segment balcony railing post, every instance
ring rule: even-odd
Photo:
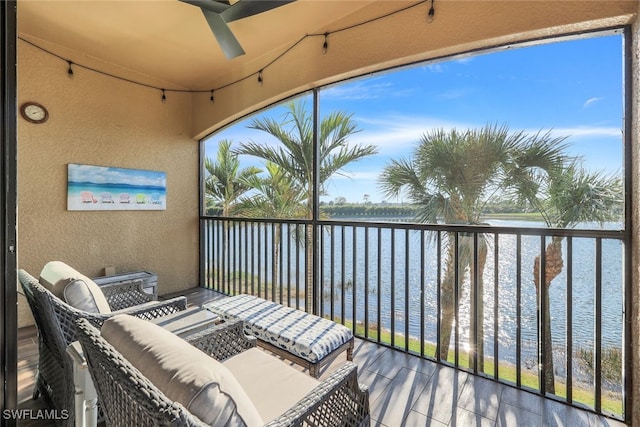
[[[425,268],[425,231],[421,229],[420,234],[420,354],[423,358],[425,354],[425,293],[425,275],[426,277]]]
[[[538,307],[538,313],[539,355],[539,367],[540,389],[540,394],[545,395],[547,388],[547,378],[546,373],[548,369],[546,357],[547,353],[546,329],[547,315],[546,317],[548,303],[547,298],[546,281],[546,239],[544,235],[540,239],[541,243],[540,258],[540,265],[539,282],[537,291],[539,304]]]
[[[500,247],[499,242],[499,236],[496,232],[494,235],[494,290],[493,294],[494,308],[493,316],[494,318],[493,333],[494,353],[493,351],[494,362],[493,366],[494,372],[494,379],[499,379],[499,354],[500,356],[499,347],[499,320],[500,316],[499,307],[499,250]]]
[[[567,389],[566,394],[567,403],[572,403],[573,399],[573,241],[572,237],[567,237],[567,257],[566,290],[566,352],[567,368],[566,385]]]
[[[595,383],[595,408],[596,412],[600,412],[602,407],[602,238],[596,238],[595,257],[595,286],[594,293],[595,311],[594,315],[595,331],[594,349],[595,353],[594,367]]]
[[[454,364],[457,368],[459,365],[459,320],[459,294],[460,270],[460,246],[459,232],[453,232],[453,244],[454,256],[453,267],[454,275],[452,307],[448,309],[453,309],[454,317],[453,329],[454,339]],[[446,360],[448,360],[448,352],[445,356]],[[452,244],[450,240],[448,244]]]
[[[440,349],[441,347],[441,332],[442,306],[441,302],[442,294],[441,296],[442,280],[442,231],[438,230],[436,240],[436,255],[437,261],[436,284],[436,341],[435,356],[437,361],[441,361]]]
[[[395,295],[395,229],[391,228],[389,230],[390,237],[391,251],[389,267],[390,271],[390,309],[391,343],[391,347],[395,347],[395,341],[396,329],[395,322],[396,318]]]
[[[365,338],[369,338],[369,227],[365,227],[364,230],[364,306],[364,334]]]
[[[522,235],[517,233],[516,238],[516,383],[517,387],[521,387],[522,383],[521,381],[522,355]]]
[[[345,232],[346,230],[344,224],[340,229],[341,242],[340,265],[340,290],[341,312],[340,318],[343,325],[345,322],[345,313],[346,305],[345,301],[346,291],[346,275],[345,277],[346,263],[345,249],[346,243]]]
[[[352,330],[355,335],[357,323],[357,290],[358,286],[357,275],[357,255],[358,251],[357,240],[357,227],[353,226],[352,229],[352,291],[352,320],[351,318],[352,326]]]
[[[479,332],[478,324],[480,320],[479,317],[479,306],[480,302],[478,278],[478,234],[474,232],[473,236],[472,259],[472,267],[470,270],[471,281],[470,279],[470,314],[469,319],[470,323],[469,334],[469,367],[476,375],[478,371],[478,330]],[[466,235],[464,240],[467,240]]]
[[[410,302],[409,281],[410,270],[409,255],[410,246],[409,239],[409,230],[405,230],[405,252],[404,291],[404,298],[405,302],[404,309],[404,315],[403,315],[405,324],[404,333],[405,344],[404,346],[405,352],[409,352],[409,344],[410,338],[409,325],[411,316],[410,313],[410,309],[409,300]]]

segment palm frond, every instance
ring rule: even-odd
[[[549,184],[544,206],[547,211],[551,212],[549,225],[554,227],[569,228],[583,222],[597,222],[602,223],[609,220],[620,220],[623,206],[623,181],[620,176],[608,175],[598,172],[593,173],[583,169],[577,162],[573,162],[562,170],[549,175]]]
[[[276,165],[286,173],[304,197],[304,202],[309,217],[311,210],[310,202],[313,190],[314,152],[314,139],[313,119],[304,102],[294,101],[285,105],[286,113],[281,121],[266,117],[258,118],[251,121],[249,128],[267,133],[279,141],[278,145],[269,145],[251,141],[242,144],[234,153],[257,157]],[[345,174],[344,169],[348,164],[378,152],[374,146],[362,145],[348,145],[349,136],[359,131],[351,115],[337,111],[323,118],[319,126],[319,170],[320,192],[322,193],[326,181],[335,174]]]
[[[204,180],[205,194],[208,203],[214,204],[220,207],[223,216],[227,216],[233,210],[233,205],[237,200],[241,196],[248,191],[250,187],[243,183],[249,177],[258,175],[261,171],[259,168],[252,166],[240,169],[240,162],[237,155],[231,150],[232,142],[228,140],[223,140],[219,142],[217,154],[215,160],[207,157],[204,162],[205,168],[205,176]]]

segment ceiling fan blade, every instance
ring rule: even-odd
[[[284,5],[292,2],[295,0],[239,0],[239,1],[226,8],[221,14],[225,21],[226,22],[230,22],[264,12]]]
[[[207,10],[212,12],[219,13],[223,12],[230,7],[229,1],[211,0],[179,0],[179,1],[196,6],[204,10]]]
[[[201,9],[215,37],[228,60],[245,54],[245,52],[220,14],[205,9]]]

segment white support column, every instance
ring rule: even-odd
[[[98,415],[97,402],[97,396],[80,343],[76,341],[70,344],[66,350],[73,363],[74,380],[75,390],[75,427],[96,427]]]
[[[632,223],[631,254],[631,299],[632,309],[629,315],[629,322],[627,326],[631,329],[631,343],[626,343],[632,347],[632,370],[625,375],[632,375],[632,385],[631,390],[627,390],[631,397],[631,426],[640,427],[640,284],[640,159],[640,107],[638,103],[640,99],[640,5],[638,2],[638,13],[632,27],[631,36],[632,40],[631,51],[631,100],[631,117],[624,118],[631,121],[631,133],[630,138],[632,150],[631,163],[632,183],[631,187],[632,209],[631,219]]]

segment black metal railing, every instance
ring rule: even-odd
[[[356,336],[480,375],[599,413],[624,419],[628,391],[625,387],[625,375],[631,371],[623,349],[629,338],[625,320],[629,274],[626,262],[626,232],[618,230],[557,229],[335,221],[275,220],[203,217],[201,221],[202,244],[201,279],[204,286],[231,295],[248,292],[298,309],[311,311],[349,326]]]

